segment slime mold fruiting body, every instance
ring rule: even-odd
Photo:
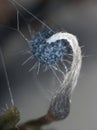
[[[60,62],[64,57],[67,53],[68,51],[67,49],[68,41],[64,39],[57,40],[54,42],[50,42],[48,43],[47,39],[50,37],[54,34],[52,31],[42,31],[44,32],[39,32],[35,37],[33,40],[32,45],[32,51],[33,55],[36,59],[37,61],[43,64],[52,65],[53,65]]]

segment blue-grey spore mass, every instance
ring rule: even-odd
[[[61,120],[64,119],[69,115],[70,111],[70,96],[69,98],[68,93],[65,92],[64,94],[63,91],[61,91],[56,95],[58,96],[54,96],[56,97],[52,100],[50,107],[50,111],[55,119],[57,120]]]
[[[38,61],[43,64],[46,64],[50,65],[55,64],[61,61],[63,58],[67,53],[67,49],[68,41],[63,39],[61,40],[57,40],[56,42],[52,42],[50,43],[46,42],[47,39],[51,37],[54,33],[55,32],[49,31],[44,31],[37,33],[33,40],[32,45],[32,51],[34,58]]]

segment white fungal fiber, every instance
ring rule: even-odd
[[[69,45],[70,45],[73,52],[73,59],[70,70],[64,75],[63,85],[62,83],[63,89],[65,85],[65,89],[70,83],[71,85],[70,84],[71,88],[71,91],[74,89],[77,83],[77,82],[79,75],[82,62],[81,50],[78,42],[76,36],[75,36],[72,34],[65,32],[60,32],[58,33],[57,33],[53,35],[48,39],[47,38],[47,42],[54,42],[58,40],[62,40],[63,39],[68,41]]]
[[[71,99],[71,95],[75,87],[76,86],[80,71],[82,62],[81,50],[78,43],[77,38],[73,35],[69,33],[60,32],[55,34],[50,38],[49,37],[48,42],[54,42],[59,39],[63,39],[67,40],[71,47],[73,52],[73,59],[70,70],[64,75],[64,78],[63,83],[60,89],[57,90],[53,97],[51,101],[50,110],[51,114],[53,115],[56,120],[58,120],[65,119],[68,115],[70,111],[70,105]]]

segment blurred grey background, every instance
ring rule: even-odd
[[[42,129],[49,130],[49,129],[54,130],[97,130],[97,1],[95,0],[20,0],[22,1],[16,0],[21,4],[27,9],[50,26],[55,29],[62,30],[75,34],[78,38],[80,46],[82,46],[82,53],[85,57],[83,58],[83,62],[81,72],[78,83],[74,92],[73,95],[71,107],[71,113],[67,119],[56,123],[56,122],[48,126],[46,126]],[[22,67],[22,63],[30,56],[24,53],[28,48],[27,44],[24,38],[20,35],[18,31],[14,31],[13,28],[16,28],[16,11],[13,5],[9,1],[5,0],[0,0],[0,47],[3,53],[7,71],[15,103],[21,113],[21,122],[26,121],[33,118],[33,119],[45,114],[48,109],[49,103],[48,98],[50,98],[50,94],[47,91],[55,88],[58,83],[51,72],[44,73],[40,69],[39,79],[41,76],[41,82],[38,82],[36,78],[36,70],[29,72],[28,71],[32,66],[34,62],[30,61]],[[7,85],[3,68],[1,58],[0,56],[0,109],[5,108],[6,103],[11,106]],[[21,13],[26,20],[20,17],[21,28],[23,32],[27,38],[31,39],[29,32],[26,24],[29,24],[31,29],[32,30],[36,31],[41,29],[42,25],[37,21],[28,15],[20,8]],[[0,113],[2,114],[2,110]]]

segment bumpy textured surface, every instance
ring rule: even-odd
[[[13,106],[12,108],[7,109],[3,115],[1,116],[0,117],[0,130],[10,130],[14,129],[17,124],[20,120],[20,114],[17,108]]]
[[[65,93],[61,91],[60,90],[59,94],[56,95],[52,101],[50,107],[50,111],[55,119],[58,120],[60,120],[64,119],[69,115],[70,111],[70,97],[68,96],[69,95]]]
[[[65,55],[67,54],[67,49],[68,41],[63,39],[62,40],[58,40],[55,42],[49,43],[45,41],[55,33],[51,31],[42,31],[44,32],[39,32],[35,37],[33,40],[32,45],[32,52],[33,54],[35,59],[39,61],[40,63],[52,65],[53,64],[60,62],[60,61],[64,56]]]

